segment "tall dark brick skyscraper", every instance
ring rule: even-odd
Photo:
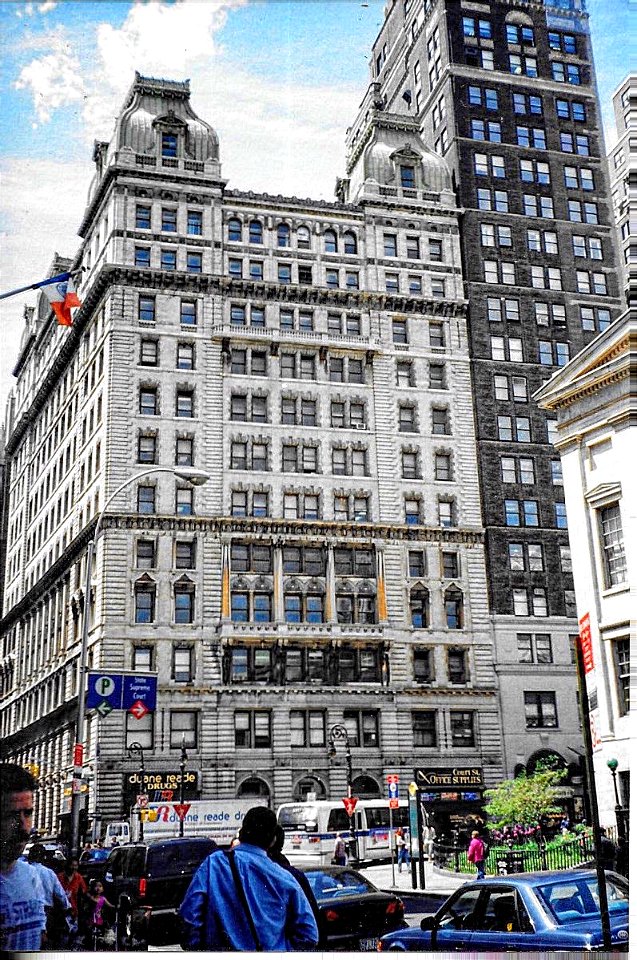
[[[473,0],[397,0],[387,4],[385,21],[373,49],[372,86],[377,109],[418,119],[425,141],[445,157],[453,172],[461,218],[463,264],[469,308],[469,336],[490,596],[500,677],[507,770],[534,762],[533,751],[566,746],[575,698],[568,639],[577,629],[560,461],[551,443],[553,426],[532,400],[534,390],[620,312],[620,294],[615,268],[611,210],[588,21],[584,0],[493,0],[484,3]],[[363,113],[349,132],[350,149],[355,156]]]

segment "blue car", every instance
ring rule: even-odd
[[[378,946],[378,951],[459,951],[578,951],[602,949],[602,935],[596,870],[575,870],[531,873],[489,878],[464,884],[445,903],[436,914],[423,918],[420,929],[413,927],[383,935]],[[628,882],[617,874],[606,872],[606,881],[613,950],[628,950]]]

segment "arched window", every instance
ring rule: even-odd
[[[240,784],[237,793],[237,798],[246,797],[270,797],[270,789],[267,783],[262,779],[258,777],[249,777]]]
[[[297,230],[297,245],[299,249],[310,249],[311,243],[310,230],[305,226],[299,226]]]
[[[357,254],[357,237],[353,232],[349,231],[343,234],[344,250],[345,254]]]
[[[461,629],[463,625],[463,594],[456,588],[451,588],[445,592],[444,598],[446,619],[447,628],[455,629]]]
[[[352,794],[361,799],[374,799],[381,798],[381,793],[380,788],[376,780],[370,776],[362,775],[355,778],[352,783]]]
[[[249,226],[249,242],[253,244],[263,244],[263,228],[261,222],[257,220],[251,220]]]
[[[281,223],[277,228],[277,243],[278,247],[286,248],[290,246],[290,227],[285,223]]]
[[[324,233],[324,248],[325,252],[337,252],[337,240],[336,233],[332,230],[326,230]]]
[[[317,800],[326,799],[327,795],[326,787],[322,780],[317,777],[311,776],[306,776],[297,782],[293,791],[293,800],[299,802],[306,802],[308,794],[314,794]]]
[[[242,239],[242,224],[240,220],[236,218],[228,220],[227,229],[227,237],[228,241],[240,242]]]
[[[415,586],[410,593],[410,610],[412,626],[416,628],[423,628],[429,626],[429,618],[430,614],[429,607],[429,591],[425,588],[421,586]]]

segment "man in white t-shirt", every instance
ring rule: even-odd
[[[40,949],[46,925],[46,911],[47,896],[38,875],[31,865],[19,859],[30,836],[33,818],[33,795],[36,784],[30,773],[22,767],[12,764],[0,764],[0,949],[14,953],[20,951],[36,951]]]

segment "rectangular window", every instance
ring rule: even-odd
[[[436,711],[412,711],[412,720],[413,742],[414,747],[437,747]],[[421,678],[417,677],[415,679],[421,679],[421,682],[427,682],[432,678],[428,677]]]
[[[138,320],[141,322],[150,323],[154,323],[156,316],[156,304],[155,297],[151,296],[140,296],[138,303]]]
[[[151,206],[139,205],[136,206],[135,219],[135,225],[136,229],[151,229]]]
[[[624,583],[627,579],[627,566],[621,516],[619,502],[600,509],[599,516],[602,552],[604,561],[605,587],[610,587]]]
[[[527,728],[556,728],[558,724],[556,706],[556,696],[554,692],[528,691],[524,693],[524,702],[526,722]]]
[[[180,323],[185,326],[196,326],[197,324],[196,302],[189,300],[180,300]]]
[[[452,746],[466,748],[475,746],[475,730],[474,725],[475,713],[468,711],[450,711],[449,717],[450,721]]]
[[[202,214],[200,211],[192,210],[188,210],[187,217],[187,233],[190,235],[202,235]]]
[[[177,264],[177,255],[176,250],[170,249],[161,249],[160,264],[162,270],[168,270],[172,271],[176,270]]]
[[[614,645],[617,687],[620,714],[624,715],[628,713],[630,709],[630,672],[631,674],[630,640],[627,636],[617,640]]]
[[[138,540],[136,546],[136,566],[140,569],[151,569],[155,567],[156,561],[156,545],[154,540]]]
[[[177,210],[174,208],[162,208],[161,213],[161,228],[162,232],[177,232]]]
[[[269,711],[258,711],[235,711],[235,747],[240,748],[248,748],[261,749],[271,747],[271,716]]]

